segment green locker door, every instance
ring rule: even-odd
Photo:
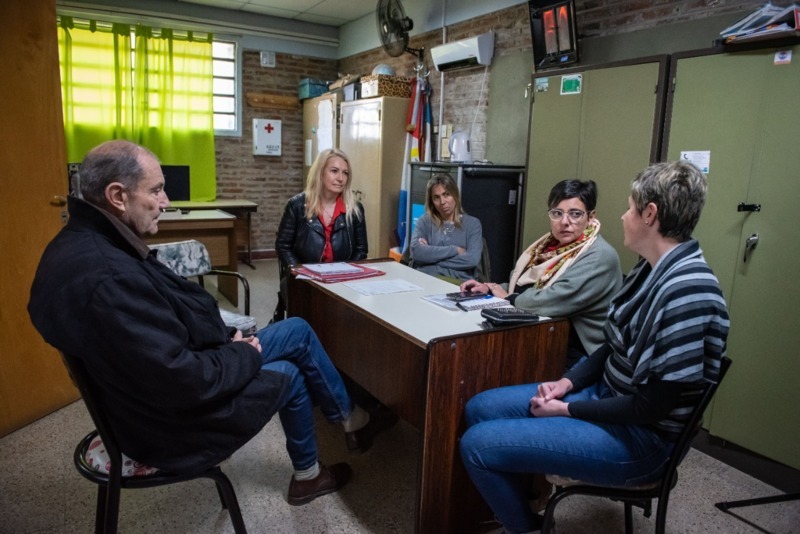
[[[630,183],[636,174],[656,159],[662,113],[664,76],[666,68],[666,57],[647,59],[641,62],[582,71],[582,90],[580,95],[560,95],[560,75],[549,76],[548,90],[536,92],[538,75],[534,79],[534,100],[532,108],[530,146],[522,248],[526,247],[534,240],[549,230],[549,222],[545,214],[547,197],[550,189],[557,181],[568,178],[591,179],[597,183],[599,192],[597,215],[603,225],[601,233],[620,254],[624,272],[632,267],[638,258],[624,247],[620,217],[626,209]]]
[[[728,351],[734,363],[717,395],[708,423],[710,433],[790,466],[800,469],[800,453],[794,433],[800,428],[800,410],[795,398],[800,379],[800,332],[796,317],[800,295],[800,280],[796,274],[800,256],[800,242],[794,229],[798,203],[797,185],[800,174],[800,106],[796,105],[800,89],[800,46],[794,46],[790,64],[777,64],[775,49],[677,59],[674,73],[676,82],[669,129],[667,159],[676,159],[685,150],[710,150],[709,196],[696,233],[707,259],[719,278],[730,309],[732,323]],[[747,238],[758,235],[757,244],[744,261]],[[761,211],[736,211],[739,203],[761,205]]]
[[[581,117],[584,93],[560,95],[561,75],[533,76],[533,96],[532,100],[526,185],[523,189],[525,198],[522,216],[522,238],[520,244],[520,253],[549,228],[547,214],[547,200],[550,188],[559,181],[568,177],[578,177]]]

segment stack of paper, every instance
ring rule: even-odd
[[[720,33],[726,44],[794,36],[800,35],[800,6],[794,4],[784,8],[767,4],[741,19],[721,32]]]
[[[301,276],[326,283],[332,283],[371,277],[378,276],[386,274],[382,271],[359,265],[340,262],[332,263],[306,264],[292,268],[292,273],[296,276]]]

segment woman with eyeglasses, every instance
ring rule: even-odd
[[[579,359],[597,349],[603,342],[602,330],[611,296],[621,287],[622,275],[618,253],[600,235],[600,222],[595,215],[597,187],[594,181],[564,180],[552,187],[549,195],[547,215],[550,221],[550,231],[527,248],[519,258],[507,284],[483,283],[471,280],[461,284],[461,291],[489,292],[497,297],[506,299],[516,307],[529,310],[543,316],[568,317],[571,323],[567,366],[571,367]]]
[[[481,221],[464,213],[457,184],[449,174],[436,174],[428,181],[426,189],[425,214],[417,220],[409,247],[413,267],[430,275],[451,280],[455,283],[476,277],[483,247],[482,230]]]

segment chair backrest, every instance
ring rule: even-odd
[[[112,465],[121,467],[122,455],[110,425],[110,420],[96,392],[95,387],[83,361],[78,357],[61,352],[62,360],[67,369],[72,380],[78,389],[97,431],[101,438],[111,461]]]
[[[485,283],[491,281],[491,260],[488,245],[486,238],[483,238],[482,251],[480,262],[477,268],[476,279],[480,282]]]
[[[666,477],[667,488],[671,487],[672,481],[670,479],[674,477],[678,466],[686,455],[691,445],[693,440],[699,432],[705,411],[721,383],[731,364],[731,360],[726,356],[721,357],[719,373],[716,381],[706,384],[704,391],[679,437],[676,442],[665,472]]]
[[[204,244],[196,240],[186,240],[186,241],[163,243],[150,245],[150,248],[158,251],[158,260],[179,276],[187,277],[194,276],[202,276],[209,273],[212,267],[209,253]]]

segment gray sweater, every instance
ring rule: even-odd
[[[569,318],[588,355],[592,354],[604,341],[603,329],[610,300],[620,288],[622,283],[622,275],[619,257],[615,249],[599,235],[596,241],[583,253],[549,286],[537,290],[531,285],[516,288],[519,292],[513,300],[515,307],[527,309],[544,316]],[[503,284],[504,289],[508,289],[508,284]]]
[[[463,214],[460,228],[450,225],[438,227],[426,213],[417,220],[410,245],[410,255],[413,262],[413,267],[421,271],[434,276],[445,276],[462,280],[468,280],[474,278],[476,274],[476,269],[480,262],[483,244],[481,223],[477,218]],[[465,249],[465,253],[459,255],[458,247]],[[420,238],[427,240],[427,245],[420,244]]]

